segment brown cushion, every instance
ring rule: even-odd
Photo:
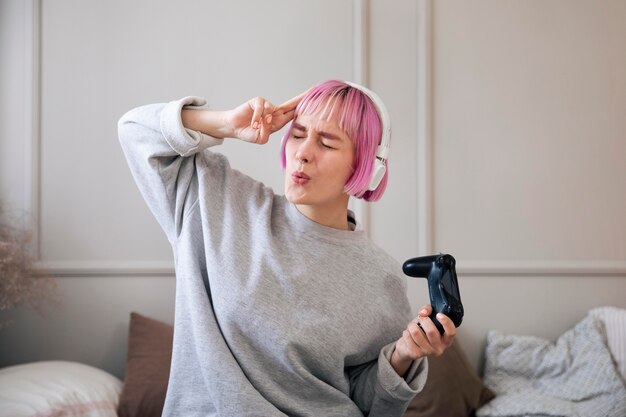
[[[488,387],[486,387],[468,361],[465,354],[457,341],[439,357],[429,357],[429,368],[427,381],[423,389],[410,404],[403,417],[465,417],[474,415],[476,410],[496,396]]]
[[[118,417],[144,417],[161,417],[168,382],[173,340],[173,326],[132,312],[130,320],[127,363],[124,384],[120,397],[118,409]]]

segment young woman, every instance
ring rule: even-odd
[[[209,111],[204,98],[188,97],[165,104],[148,105],[129,111],[119,122],[119,138],[138,186],[173,247],[177,279],[174,348],[164,416],[400,416],[425,382],[427,371],[426,355],[439,355],[452,343],[456,328],[446,316],[440,318],[446,332],[441,336],[428,316],[431,308],[426,305],[412,321],[401,266],[363,234],[348,207],[349,196],[377,201],[386,188],[387,174],[384,169],[372,180],[375,166],[385,165],[387,146],[378,147],[389,126],[384,105],[372,92],[358,85],[328,80],[277,107],[259,96],[230,111]],[[291,120],[280,151],[285,174],[284,196],[230,167],[226,157],[207,149],[230,137],[261,145]]]

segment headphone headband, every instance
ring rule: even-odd
[[[382,123],[382,133],[381,142],[378,147],[376,153],[376,157],[373,174],[370,184],[369,189],[371,191],[375,190],[384,176],[386,169],[386,162],[388,158],[390,148],[391,126],[389,114],[384,104],[378,95],[364,86],[351,82],[345,81],[346,84],[361,91],[370,98],[377,109]]]

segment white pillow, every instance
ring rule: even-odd
[[[80,363],[64,361],[45,361],[13,366],[0,369],[0,417],[116,417],[118,400],[122,385],[122,381],[105,371]]]
[[[604,324],[607,335],[607,343],[609,348],[616,363],[618,371],[626,381],[626,310],[613,307],[601,307],[590,310],[590,314],[601,320]]]

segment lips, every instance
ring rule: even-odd
[[[310,178],[308,175],[301,171],[297,171],[292,173],[292,180],[297,184],[304,184],[310,180]]]

